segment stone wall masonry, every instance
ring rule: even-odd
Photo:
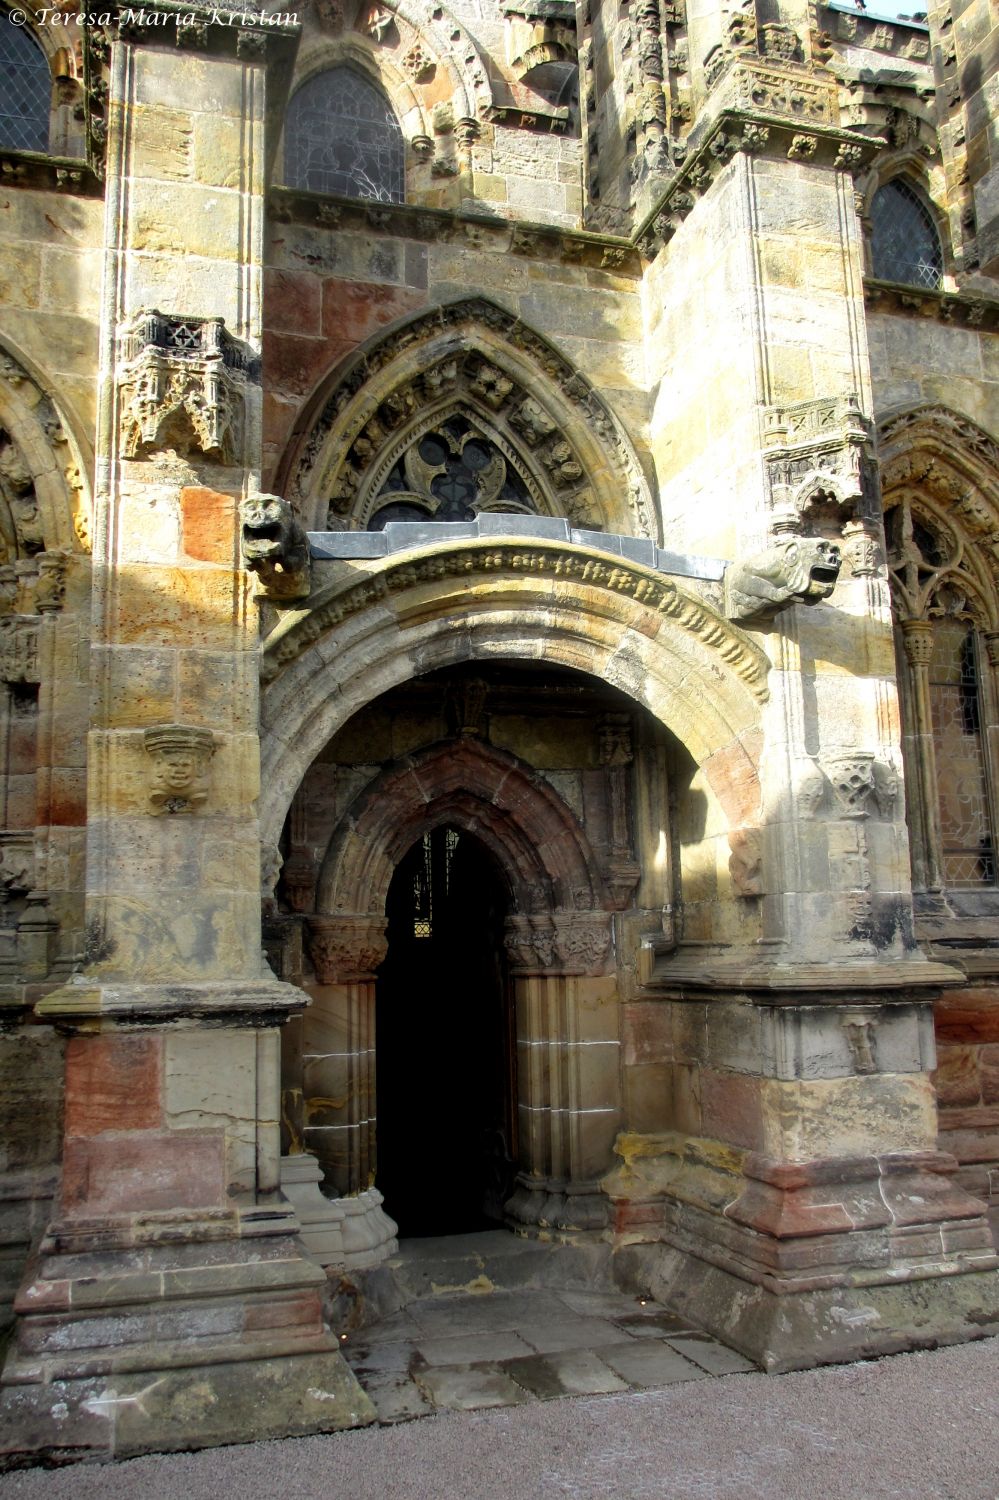
[[[941,404],[965,414],[989,431],[994,429],[999,389],[999,337],[993,332],[949,326],[939,320],[879,313],[875,308],[868,311],[867,323],[875,404],[877,415],[926,404]]]

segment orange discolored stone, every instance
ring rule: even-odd
[[[322,331],[328,338],[345,339],[355,343],[362,342],[374,331],[407,313],[420,309],[426,301],[425,293],[377,283],[351,282],[331,277],[323,284]]]
[[[966,1106],[978,1103],[981,1097],[981,1088],[978,1070],[978,1049],[972,1046],[941,1046],[938,1050],[938,1066],[933,1078],[940,1106]]]
[[[73,1038],[66,1045],[66,1136],[90,1136],[109,1131],[141,1130],[161,1125],[162,1038],[111,1033],[103,1036]]]
[[[199,486],[189,486],[181,489],[180,500],[183,550],[188,557],[195,560],[232,566],[237,555],[238,546],[235,496]]]
[[[716,752],[705,762],[704,769],[711,787],[731,826],[737,826],[753,823],[760,815],[760,787],[757,767],[762,743],[762,733],[754,730],[745,736],[745,741],[738,739]]]
[[[937,1040],[941,1043],[999,1043],[999,989],[991,987],[961,989],[945,994],[934,1006],[935,1025]]]
[[[759,1151],[763,1138],[762,1114],[759,1079],[748,1075],[703,1069],[701,1075],[702,1125],[705,1134],[735,1145]]]

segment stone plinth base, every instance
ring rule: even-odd
[[[608,1200],[599,1183],[568,1183],[563,1180],[543,1180],[520,1173],[512,1195],[503,1205],[504,1221],[518,1233],[549,1235],[573,1234],[590,1231],[602,1231],[608,1223]]]
[[[954,1182],[956,1161],[942,1152],[896,1152],[878,1156],[782,1162],[679,1136],[629,1142],[629,1166],[605,1180],[614,1201],[615,1278],[624,1287],[647,1292],[690,1316],[698,1325],[774,1372],[968,1340],[999,1332],[999,1264],[984,1205]]]
[[[378,1189],[370,1188],[354,1196],[332,1199],[326,1197],[319,1188],[322,1172],[318,1159],[308,1153],[281,1158],[281,1190],[295,1210],[300,1226],[300,1236],[311,1256],[322,1266],[353,1270],[366,1269],[383,1263],[398,1250],[397,1227],[382,1208],[383,1198]]]
[[[770,1374],[969,1341],[999,1333],[999,1271],[969,1271],[890,1283],[869,1281],[807,1291],[777,1293],[687,1253],[645,1245],[628,1247],[615,1257],[615,1279],[623,1288],[645,1291],[686,1315],[706,1331],[760,1364]]]
[[[14,1303],[18,1317],[13,1345],[0,1381],[0,1463],[8,1465],[117,1457],[335,1430],[373,1422],[375,1411],[346,1365],[322,1319],[323,1270],[301,1253],[293,1215],[261,1207],[201,1218],[153,1216],[114,1228],[80,1223],[56,1227],[43,1241],[40,1256]]]

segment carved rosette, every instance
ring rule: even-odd
[[[217,745],[212,731],[200,727],[174,724],[148,728],[144,733],[144,746],[153,763],[149,787],[149,801],[155,814],[190,814],[201,811],[208,797],[210,761]]]
[[[383,916],[315,914],[306,919],[306,946],[320,984],[346,984],[372,981],[387,952],[386,920]]]
[[[121,449],[127,458],[143,457],[159,448],[172,447],[185,452],[198,452],[229,465],[238,462],[242,454],[245,382],[255,376],[255,365],[225,330],[221,318],[197,319],[163,315],[153,310],[143,312],[120,332],[119,420]]]

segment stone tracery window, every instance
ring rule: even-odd
[[[464,416],[456,414],[420,435],[393,466],[378,495],[378,507],[371,521],[372,529],[381,529],[390,521],[471,521],[481,510],[514,511],[534,513],[535,509],[523,477],[484,430]]]
[[[882,280],[934,289],[939,288],[943,266],[940,239],[931,213],[917,192],[903,178],[895,178],[881,186],[874,195],[870,209],[872,270],[875,277]]]
[[[49,66],[39,46],[24,27],[13,25],[8,12],[0,10],[0,144],[14,149],[41,152],[48,151],[50,105],[52,82]]]
[[[385,95],[376,85],[351,66],[339,66],[310,78],[296,91],[289,104],[285,126],[285,182],[289,186],[313,192],[384,202],[405,201],[404,148],[401,128]]]
[[[902,646],[902,688],[914,883],[923,890],[988,888],[997,885],[996,826],[993,808],[994,789],[987,730],[995,715],[993,673],[999,665],[999,635],[990,627],[986,582],[959,529],[913,494],[904,493],[886,512],[888,559]]]

